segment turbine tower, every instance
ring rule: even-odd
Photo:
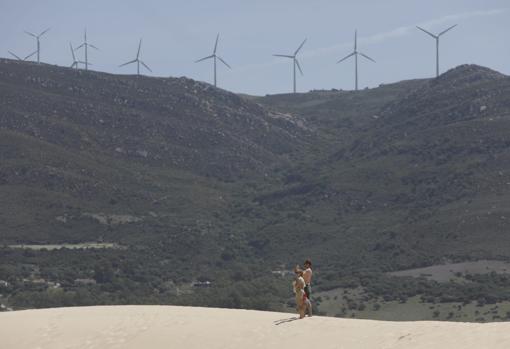
[[[88,47],[95,48],[93,49],[99,50],[97,47],[87,42],[87,32],[85,28],[84,35],[84,42],[75,49],[76,50],[78,50],[83,47],[84,48],[85,62],[85,70],[88,70],[88,64],[89,66],[88,57]]]
[[[440,34],[435,35],[428,31],[418,26],[416,27],[420,30],[424,32],[429,35],[436,40],[436,77],[440,76],[439,75],[439,40],[441,36],[452,29],[458,25],[456,24],[454,25],[439,33]]]
[[[73,61],[71,66],[69,67],[73,69],[74,67],[77,71],[79,68],[79,64],[85,64],[85,62],[77,60],[74,51],[76,50],[74,50],[71,42],[69,42],[69,45],[72,56]]]
[[[142,39],[140,39],[137,53],[136,58],[133,60],[120,65],[119,67],[122,67],[133,63],[137,63],[137,76],[141,75],[140,74],[140,64],[142,64],[145,68],[151,72],[153,71],[141,60],[140,59],[140,54],[142,42]]]
[[[11,51],[8,51],[12,56],[21,61],[25,61],[29,58],[36,54],[38,52],[36,51],[35,51],[28,55],[23,58],[20,57]]]
[[[196,63],[209,59],[213,59],[214,65],[214,85],[216,88],[217,84],[217,59],[221,61],[224,65],[230,69],[232,69],[231,67],[226,61],[216,54],[219,38],[219,34],[218,32],[216,39],[212,55],[202,58],[194,62]]]
[[[293,55],[273,54],[273,56],[280,57],[289,58],[293,60],[293,93],[296,93],[296,67],[298,68],[302,76],[303,74],[301,67],[297,58],[296,59],[297,55],[307,40],[306,37],[303,41],[296,50],[295,50]]]
[[[48,28],[42,32],[38,35],[35,34],[27,31],[25,31],[25,33],[35,38],[36,40],[36,42],[37,48],[35,52],[37,53],[37,63],[40,63],[40,39],[44,34],[50,30],[50,28]]]
[[[354,56],[355,60],[355,90],[358,91],[358,55],[360,55],[365,58],[375,63],[375,60],[371,58],[363,53],[358,51],[357,48],[357,30],[355,30],[354,45],[354,51],[350,54],[343,58],[338,61],[337,64],[342,62],[351,57],[352,56]]]

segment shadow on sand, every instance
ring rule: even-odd
[[[277,320],[273,322],[275,326],[276,325],[279,325],[290,322],[298,320],[300,320],[300,318],[296,316],[297,317],[293,317],[284,319]]]

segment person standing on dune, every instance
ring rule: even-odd
[[[293,290],[295,295],[296,307],[299,314],[299,318],[302,319],[305,317],[306,307],[307,309],[307,302],[306,293],[304,292],[305,282],[303,278],[303,272],[298,266],[294,269],[295,275],[295,279],[293,283]]]
[[[307,312],[310,318],[312,315],[312,306],[311,302],[306,293],[305,290],[306,285],[304,277],[304,273],[300,266],[296,265],[294,271],[296,275],[296,279],[293,283],[294,292],[296,296],[296,301],[297,309],[301,319],[303,318]]]
[[[307,301],[306,307],[308,311],[308,316],[312,316],[311,292],[312,268],[312,264],[310,259],[306,259],[304,263],[304,267],[305,269],[303,272],[303,277],[305,284],[304,291],[306,295],[306,303]]]
[[[304,290],[306,294],[308,299],[311,300],[311,290],[312,270],[312,264],[310,259],[306,259],[304,263],[304,267],[303,278],[305,282],[305,286]]]

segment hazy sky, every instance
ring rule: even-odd
[[[352,59],[340,64],[334,63],[352,51],[354,30],[358,28],[359,50],[375,59],[377,64],[360,59],[360,87],[371,86],[407,79],[433,76],[435,72],[435,41],[416,29],[414,25],[420,25],[433,32],[439,32],[453,24],[460,25],[444,36],[441,42],[441,71],[466,63],[477,63],[510,75],[510,0],[359,0],[355,1],[339,0],[259,0],[255,1],[227,0],[203,1],[145,0],[89,0],[83,1],[59,0],[0,0],[0,56],[8,57],[8,49],[20,55],[26,55],[35,50],[35,40],[22,31],[40,32],[48,27],[52,28],[42,39],[41,59],[47,63],[69,66],[72,61],[68,45],[69,40],[75,45],[82,43],[83,31],[86,26],[90,42],[101,49],[88,54],[95,70],[129,74],[135,72],[136,66],[119,68],[118,65],[135,57],[139,38],[143,37],[142,58],[153,70],[155,76],[184,76],[203,81],[212,82],[212,61],[195,64],[195,60],[212,53],[216,33],[221,32],[218,53],[233,67],[231,71],[223,66],[218,66],[218,85],[231,91],[262,95],[268,93],[282,93],[292,89],[292,61],[271,57],[273,53],[291,54],[304,38],[308,38],[299,58],[305,74],[298,77],[298,91],[335,88],[352,89],[354,84],[354,63]]]

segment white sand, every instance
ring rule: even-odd
[[[63,308],[0,313],[0,348],[5,349],[74,349],[78,348],[167,349],[211,349],[222,348],[249,349],[253,348],[360,349],[380,349],[399,348],[412,349],[429,348],[433,349],[510,348],[510,323],[475,324],[444,322],[392,322],[316,317],[293,321],[293,314],[240,310],[163,306],[109,306],[105,307],[89,307]]]

